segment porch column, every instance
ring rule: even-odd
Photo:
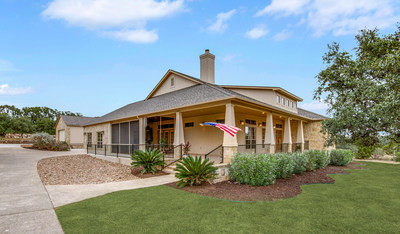
[[[108,130],[107,139],[107,144],[112,144],[112,125],[113,124],[109,123],[107,125]]]
[[[182,154],[182,148],[180,147],[175,147],[182,144],[185,144],[184,136],[183,123],[182,113],[180,112],[176,112],[175,124],[174,135],[174,158],[180,158]]]
[[[232,157],[234,157],[237,153],[238,144],[237,141],[237,136],[232,137],[232,136],[225,132],[224,131],[223,142],[223,161],[224,163],[228,163],[230,162]],[[225,120],[225,124],[232,126],[236,126],[235,119],[234,105],[231,103],[227,103],[226,105]]]
[[[305,151],[304,150],[304,136],[303,125],[303,121],[301,120],[299,120],[297,132],[297,143],[300,144],[301,148],[301,152]]]
[[[284,132],[283,147],[287,150],[283,150],[287,152],[292,152],[292,145],[291,128],[290,121],[291,121],[290,117],[286,117],[288,118],[285,118],[285,124],[284,128],[285,128]]]
[[[139,118],[139,149],[144,151],[146,149],[145,140],[147,120],[146,118]]]
[[[266,114],[266,127],[265,136],[265,140],[264,144],[266,145],[266,152],[267,154],[271,153],[271,154],[275,153],[275,137],[273,125],[273,120],[272,113],[268,112]]]

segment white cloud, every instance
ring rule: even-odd
[[[326,103],[317,101],[313,101],[309,103],[304,103],[300,104],[300,108],[302,108],[311,111],[319,113],[325,115],[328,108],[328,105]]]
[[[284,16],[287,16],[293,14],[298,14],[302,12],[305,5],[306,5],[311,1],[309,0],[273,0],[270,5],[266,6],[265,8],[261,10],[256,13],[256,17],[268,14],[273,14],[280,13]]]
[[[18,71],[12,63],[6,60],[0,59],[0,72],[11,72]]]
[[[217,18],[216,22],[208,27],[207,29],[209,32],[222,33],[225,31],[228,26],[229,25],[225,22],[228,21],[236,12],[236,10],[234,8],[233,10],[226,12],[222,12],[218,14],[216,18]]]
[[[15,95],[24,94],[28,93],[32,91],[32,89],[31,87],[23,88],[15,88],[11,87],[7,84],[2,84],[4,85],[0,85],[0,95]]]
[[[149,31],[141,29],[136,29],[138,30],[129,30],[111,31],[103,32],[103,35],[111,37],[119,40],[126,41],[134,43],[152,43],[158,40],[158,35],[155,30],[151,31]]]
[[[257,39],[262,37],[268,34],[269,31],[268,30],[265,26],[266,25],[259,25],[250,30],[245,33],[246,37],[253,39]]]
[[[256,16],[269,15],[274,15],[282,17],[293,15],[301,17],[300,21],[305,21],[306,25],[313,31],[314,36],[322,36],[326,34],[331,33],[336,36],[353,34],[357,33],[360,29],[377,27],[381,29],[387,28],[394,25],[400,19],[400,14],[396,9],[397,0],[382,0],[378,1],[374,0],[300,0],[274,0],[262,10],[256,13]]]
[[[282,31],[274,35],[273,39],[277,41],[282,41],[287,39],[291,37],[292,35],[292,33],[285,29],[285,30]]]
[[[53,19],[58,19],[63,20],[71,25],[85,28],[91,30],[106,30],[105,34],[109,34],[112,31],[118,35],[114,37],[126,41],[143,43],[141,39],[137,40],[127,39],[132,37],[139,38],[152,38],[153,42],[157,40],[158,36],[154,38],[155,30],[145,30],[147,21],[161,19],[178,13],[184,11],[184,0],[177,0],[173,1],[165,0],[162,1],[148,0],[63,0],[55,0],[42,12],[43,16]]]

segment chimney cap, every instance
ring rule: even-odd
[[[209,53],[209,49],[205,49],[205,53]]]

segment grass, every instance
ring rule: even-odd
[[[330,175],[337,181],[333,184],[315,184],[302,186],[303,193],[293,198],[271,202],[236,202],[221,200],[200,196],[164,186],[117,192],[61,207],[56,211],[65,233],[210,233],[225,232],[258,233],[262,232],[297,233],[333,233],[337,232],[354,233],[397,233],[400,229],[400,188],[399,184],[400,172],[400,165],[372,163],[366,163],[367,170],[352,170],[350,175]]]

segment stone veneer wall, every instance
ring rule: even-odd
[[[92,143],[95,144],[97,143],[97,133],[99,132],[103,132],[103,144],[107,144],[110,142],[109,139],[111,136],[111,132],[109,132],[109,124],[107,123],[103,124],[101,124],[89,126],[84,127],[84,145],[85,149],[87,145],[87,133],[91,132],[92,134]]]
[[[306,124],[304,124],[304,135],[305,141],[309,141],[309,149],[325,149],[324,145],[325,141],[326,134],[321,132],[322,126],[322,125],[321,121],[318,121],[314,122],[310,122]]]
[[[60,130],[64,130],[65,131],[64,135],[65,133],[65,140],[69,145],[70,143],[70,130],[68,126],[66,125],[62,119],[62,117],[58,122],[57,126],[56,127],[56,136],[55,138],[57,142],[59,139],[59,132]]]

